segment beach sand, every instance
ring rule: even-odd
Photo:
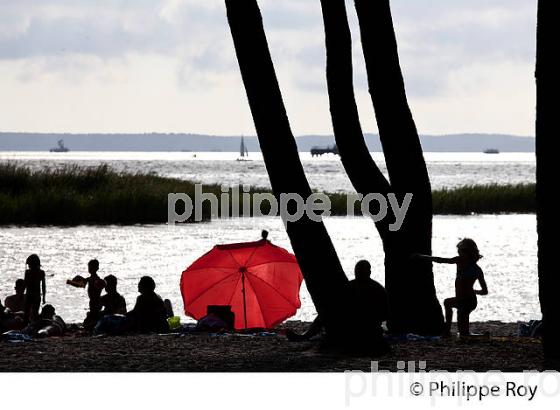
[[[489,332],[491,336],[462,340],[456,337],[434,341],[413,341],[396,343],[391,354],[377,359],[365,357],[350,357],[324,349],[319,340],[304,342],[290,342],[281,334],[274,336],[187,334],[121,336],[117,337],[92,337],[73,331],[64,336],[30,342],[14,343],[0,342],[0,371],[23,372],[257,372],[342,372],[348,370],[371,371],[371,360],[379,360],[379,368],[396,371],[399,361],[425,361],[427,370],[466,370],[481,371],[496,370],[509,371],[540,370],[542,362],[542,350],[540,341],[535,339],[514,337],[517,327],[515,323],[486,322],[472,324],[471,331],[478,333]],[[300,331],[307,327],[306,323],[291,321],[276,330],[288,328]]]

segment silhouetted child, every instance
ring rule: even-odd
[[[101,305],[103,309],[101,313],[102,316],[120,314],[124,315],[127,311],[126,302],[123,296],[118,293],[117,288],[117,278],[113,275],[109,275],[104,278],[106,286],[105,287],[106,294],[101,297]]]
[[[71,280],[67,280],[67,284],[75,287],[84,288],[87,286],[87,291],[89,299],[89,311],[83,323],[84,327],[88,329],[92,329],[100,318],[100,313],[102,308],[101,303],[101,293],[105,286],[105,282],[99,277],[97,273],[99,269],[99,261],[95,259],[88,261],[88,273],[91,275],[87,278],[78,275]]]
[[[23,313],[25,310],[25,290],[26,286],[25,284],[25,280],[21,279],[17,279],[15,283],[15,294],[10,296],[6,297],[5,302],[5,307],[14,313]]]
[[[127,313],[127,331],[146,333],[164,333],[169,331],[169,326],[167,320],[167,310],[161,297],[155,293],[156,284],[152,278],[148,276],[143,276],[138,283],[138,290],[140,294],[137,298],[136,303],[133,310]]]
[[[455,285],[455,297],[444,300],[446,324],[445,335],[449,336],[451,332],[451,327],[453,316],[453,308],[457,308],[457,317],[458,329],[461,336],[466,336],[470,335],[469,320],[470,313],[477,307],[477,299],[476,295],[487,295],[488,291],[483,272],[477,263],[482,257],[475,242],[472,239],[466,238],[457,243],[458,256],[451,258],[445,258],[423,255],[415,255],[417,257],[439,263],[453,264],[457,265]],[[478,280],[481,287],[481,290],[474,290],[474,284]]]
[[[28,268],[25,272],[24,280],[25,284],[25,305],[24,314],[26,322],[36,320],[38,317],[39,310],[41,305],[41,296],[44,305],[46,302],[46,285],[45,272],[39,268],[41,268],[40,258],[36,254],[32,254],[27,258],[26,263]]]

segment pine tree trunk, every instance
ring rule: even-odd
[[[389,325],[391,331],[397,333],[415,332],[425,334],[439,334],[443,328],[443,315],[436,297],[431,264],[410,260],[411,253],[431,253],[431,189],[424,159],[415,125],[407,103],[398,58],[397,47],[388,2],[356,2],[360,24],[370,86],[391,181],[390,186],[369,153],[360,124],[353,89],[351,40],[344,0],[322,0],[327,52],[327,78],[333,127],[342,162],[356,191],[361,194],[396,192],[401,200],[408,191],[414,194],[413,201],[402,229],[392,233],[388,228],[388,219],[376,224],[384,245],[385,254],[386,282],[391,310]]]
[[[539,0],[537,36],[537,55],[536,74],[537,96],[536,145],[537,177],[537,216],[539,293],[543,322],[543,345],[547,369],[560,370],[560,276],[558,272],[557,249],[559,228],[555,190],[557,186],[557,152],[556,141],[560,132],[558,124],[558,97],[560,93],[559,80],[560,66],[557,54],[557,41],[560,31],[556,18],[557,7],[552,0]]]
[[[282,98],[268,46],[262,22],[262,18],[256,0],[225,0],[228,19],[242,76],[247,94],[266,168],[269,175],[273,192],[278,201],[281,193],[296,193],[306,200],[312,192],[304,173]],[[340,334],[347,304],[343,297],[343,290],[348,281],[337,256],[330,238],[322,222],[314,222],[304,215],[298,222],[287,222],[287,232],[314,304],[325,325],[328,334],[335,338]]]

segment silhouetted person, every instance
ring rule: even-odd
[[[43,307],[37,321],[33,322],[24,329],[23,333],[29,334],[30,336],[39,337],[61,336],[66,331],[66,324],[60,316],[56,315],[55,308],[49,304],[43,305]]]
[[[25,303],[24,314],[26,322],[37,319],[41,303],[41,295],[42,297],[43,304],[46,303],[46,285],[45,272],[41,268],[41,264],[39,256],[34,253],[27,258],[26,263],[28,268],[25,272],[24,280],[25,282]]]
[[[2,332],[6,329],[7,329],[6,323],[8,319],[8,313],[5,308],[0,301],[0,331],[2,331]]]
[[[87,291],[89,299],[89,310],[84,321],[83,326],[88,329],[92,329],[100,318],[100,313],[102,308],[101,303],[101,293],[105,286],[105,282],[99,277],[97,273],[99,269],[99,261],[95,259],[88,261],[88,273],[91,275],[87,278],[78,275],[71,280],[67,280],[67,284],[76,287],[83,288],[87,287]]]
[[[127,331],[146,333],[164,333],[169,331],[169,326],[167,320],[167,310],[161,297],[155,293],[156,284],[152,278],[148,276],[143,276],[138,283],[138,290],[140,294],[137,298],[134,309],[127,313]]]
[[[122,295],[118,293],[117,288],[117,278],[113,275],[109,275],[104,278],[105,284],[105,288],[106,294],[102,296],[100,302],[103,309],[100,316],[119,314],[123,314],[123,315],[127,313],[126,301]]]
[[[17,315],[11,312],[3,306],[0,301],[0,333],[11,330],[19,330],[26,326],[22,315]]]
[[[371,272],[371,266],[369,262],[365,260],[361,260],[355,264],[355,279],[348,283],[346,291],[347,300],[351,303],[350,317],[348,317],[345,323],[339,325],[347,328],[348,333],[358,333],[356,340],[362,340],[367,343],[371,343],[371,346],[355,346],[357,351],[370,350],[376,353],[384,353],[388,350],[388,346],[383,338],[382,322],[387,320],[388,316],[388,308],[387,295],[383,286],[374,280],[370,278]],[[289,340],[307,340],[321,332],[323,328],[323,323],[319,315],[304,334],[298,335],[291,331],[286,332]],[[362,338],[358,335],[362,334]]]
[[[384,287],[379,283],[371,278],[371,264],[366,260],[360,260],[355,266],[355,279],[349,282],[348,287],[349,297],[356,314],[365,316],[368,322],[370,317],[378,326],[377,330],[381,330],[381,323],[388,319],[388,306],[387,295]]]
[[[166,317],[169,318],[173,317],[174,316],[174,312],[171,301],[168,299],[164,299],[164,306],[166,310]]]
[[[6,317],[7,314],[6,311],[5,307],[2,304],[1,299],[0,302],[0,329],[2,329],[2,325],[3,321]]]
[[[475,242],[472,239],[466,238],[457,243],[458,256],[451,258],[444,258],[425,255],[417,255],[415,256],[432,261],[436,263],[456,264],[457,266],[455,285],[455,297],[444,300],[446,324],[445,336],[451,335],[451,327],[453,316],[453,308],[457,308],[457,320],[459,332],[461,336],[467,336],[470,334],[469,323],[469,315],[477,306],[477,299],[476,295],[487,295],[488,291],[483,272],[477,263],[482,257]],[[474,284],[478,280],[481,287],[481,290],[474,290]]]
[[[7,309],[14,313],[23,313],[25,310],[25,290],[26,286],[25,284],[25,280],[21,279],[17,279],[15,283],[15,294],[10,296],[6,297],[4,304]]]

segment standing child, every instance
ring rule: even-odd
[[[83,288],[87,287],[87,291],[89,300],[89,310],[84,321],[84,327],[92,330],[100,317],[100,313],[102,308],[101,301],[101,293],[105,286],[104,280],[99,277],[97,273],[99,269],[99,262],[96,258],[88,262],[88,272],[90,276],[86,278],[78,275],[71,280],[67,280],[67,284],[76,287]]]
[[[28,268],[25,272],[24,280],[25,284],[25,307],[24,314],[26,322],[38,319],[38,315],[41,304],[41,293],[43,304],[46,304],[46,285],[45,272],[41,268],[40,258],[36,254],[32,254],[27,258],[26,263]]]
[[[477,263],[482,257],[474,240],[466,238],[457,243],[458,256],[451,258],[443,258],[424,255],[416,255],[417,257],[439,263],[456,264],[457,266],[455,285],[455,297],[444,299],[446,325],[445,336],[451,335],[451,327],[453,316],[453,308],[457,308],[457,318],[458,328],[460,336],[466,336],[470,335],[469,322],[470,313],[477,307],[477,299],[476,295],[487,295],[488,291],[483,272]],[[475,290],[474,285],[477,280],[482,288],[479,290]]]

